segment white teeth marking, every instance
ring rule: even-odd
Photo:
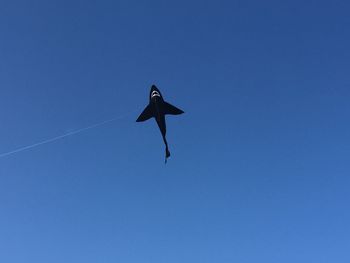
[[[151,96],[151,98],[156,97],[154,96],[160,97],[160,94],[156,91],[152,91]]]

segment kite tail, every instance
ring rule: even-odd
[[[168,146],[167,140],[166,139],[164,135],[163,138],[166,148],[165,159],[165,163],[167,163],[167,160],[170,156],[170,152]]]
[[[167,159],[170,157],[170,153],[167,145],[166,148],[166,154],[165,163],[167,163]]]

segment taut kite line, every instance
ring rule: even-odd
[[[106,124],[123,118],[127,113],[126,114],[110,119],[91,125],[86,127],[75,130],[61,135],[44,140],[39,142],[22,147],[16,149],[8,152],[2,153],[0,154],[0,158],[2,158],[11,155],[40,146],[46,144],[74,135],[83,132]]]

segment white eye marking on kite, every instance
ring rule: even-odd
[[[151,99],[152,98],[156,96],[160,97],[160,95],[157,91],[153,91],[151,95]]]

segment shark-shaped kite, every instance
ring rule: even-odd
[[[170,155],[166,138],[166,129],[165,114],[175,115],[179,115],[185,112],[170,104],[164,100],[158,88],[154,85],[152,85],[149,98],[149,103],[147,107],[143,111],[136,121],[138,122],[142,122],[154,117],[157,123],[160,130],[166,147],[165,162]]]

